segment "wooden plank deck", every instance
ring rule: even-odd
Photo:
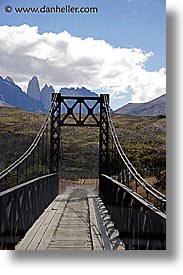
[[[78,196],[78,197],[67,194],[57,196],[53,202],[52,202],[29,230],[25,236],[16,246],[15,250],[89,250],[124,250],[124,246],[118,237],[118,233],[114,228],[114,226],[102,202],[98,196],[94,195],[89,195],[82,197]]]

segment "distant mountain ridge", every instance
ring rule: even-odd
[[[27,93],[23,92],[19,86],[15,84],[12,78],[8,75],[4,80],[0,75],[0,106],[14,106],[25,110],[29,112],[47,113],[49,111],[51,104],[51,99],[52,95],[55,91],[53,87],[46,84],[44,86],[42,89],[40,89],[38,77],[34,76],[32,77],[28,84]],[[145,103],[129,103],[113,112],[120,114],[127,114],[145,116],[153,116],[166,115],[166,95],[163,95],[153,100]],[[79,96],[88,97],[99,97],[96,93],[89,90],[84,87],[80,88],[62,88],[58,91],[64,96],[72,96],[81,97]],[[96,102],[87,99],[87,104],[91,109]],[[81,111],[84,115],[88,112],[87,108],[83,105]],[[72,100],[67,101],[69,107],[73,107],[74,101]],[[74,108],[75,113],[79,113],[79,105]],[[99,105],[94,109],[94,113],[99,113]],[[66,108],[64,105],[62,108],[62,112],[66,112]]]
[[[13,106],[18,107],[27,111],[32,112],[46,113],[49,111],[51,104],[52,93],[56,92],[53,87],[46,84],[44,86],[41,90],[40,88],[38,78],[35,76],[32,77],[28,84],[27,93],[23,92],[21,88],[15,84],[12,78],[8,76],[5,80],[0,76],[0,106]],[[67,96],[73,96],[80,97],[78,96],[93,97],[98,97],[97,94],[89,90],[84,87],[80,88],[61,88],[59,91],[62,95]],[[81,112],[85,115],[88,111],[85,106],[82,106]],[[90,108],[92,108],[95,102],[89,101],[88,99],[87,103]],[[72,107],[74,101],[68,101],[68,107]],[[99,106],[97,106],[94,111],[94,113],[99,113]],[[79,112],[79,106],[74,108],[74,112]],[[66,107],[62,107],[62,112],[66,111]]]
[[[59,92],[60,93],[62,94],[60,95],[67,96],[83,96],[84,98],[84,96],[88,97],[86,96],[91,97],[98,97],[98,95],[94,92],[92,92],[84,87],[80,88],[75,88],[71,87],[73,88],[61,88]]]
[[[17,107],[23,109],[27,111],[32,112],[46,113],[47,111],[41,101],[31,98],[31,97],[22,91],[20,87],[15,84],[14,83],[12,79],[8,78],[4,79],[0,76],[0,96],[1,106],[9,105]]]
[[[115,113],[120,114],[126,114],[144,116],[155,116],[166,115],[166,94],[163,95],[155,99],[145,103],[129,103],[126,105],[114,111]]]

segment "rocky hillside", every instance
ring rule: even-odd
[[[11,105],[16,107],[21,108],[27,111],[32,112],[46,113],[47,111],[41,101],[38,100],[30,97],[30,96],[23,92],[20,87],[16,85],[10,77],[8,77],[5,79],[4,80],[1,76],[0,78],[0,96],[1,106]]]
[[[116,114],[127,114],[145,116],[155,116],[166,115],[166,94],[165,94],[151,101],[144,103],[129,103],[126,105],[120,108],[115,111]]]
[[[40,88],[39,81],[37,77],[33,76],[29,82],[26,93],[22,91],[20,87],[15,84],[13,80],[8,76],[5,80],[0,76],[0,106],[13,106],[24,109],[24,110],[32,112],[46,113],[49,111],[51,104],[52,93],[56,92],[53,87],[46,84],[44,86],[41,90]],[[98,97],[97,93],[92,92],[84,87],[80,88],[61,88],[59,92],[60,93],[65,96],[74,96],[78,97],[82,96],[89,97]],[[87,101],[89,107],[93,107],[96,102]],[[74,102],[68,99],[67,103],[70,108],[74,103]],[[82,107],[81,111],[84,115],[88,112],[86,108]],[[95,107],[94,113],[99,113],[99,107]],[[79,105],[74,110],[75,114],[79,112]],[[65,112],[66,109],[64,105],[61,112]]]

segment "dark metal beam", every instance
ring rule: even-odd
[[[51,116],[51,122],[50,145],[50,173],[58,172],[59,168],[60,152],[60,135],[61,127],[66,126],[89,127],[100,127],[99,147],[99,173],[103,173],[107,174],[108,168],[108,124],[105,106],[104,101],[104,95],[100,95],[100,97],[84,97],[64,96],[60,95],[62,94],[52,94],[52,101],[54,98],[53,108]],[[86,111],[86,114],[82,114],[82,107],[84,107]],[[94,113],[97,107],[99,107],[98,114]],[[109,103],[109,95],[105,95],[108,101]],[[89,104],[92,100],[94,104],[92,106]],[[79,113],[75,113],[76,107],[78,112]],[[65,111],[63,112],[62,107]],[[55,95],[57,95],[56,100]]]

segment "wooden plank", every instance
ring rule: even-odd
[[[44,231],[44,235],[41,240],[37,248],[37,250],[46,250],[49,244],[56,229],[59,222],[62,217],[64,210],[68,200],[68,195],[66,198],[64,195],[64,200],[61,200],[60,204],[57,205],[57,209],[55,214],[53,218],[49,224],[45,232]]]
[[[82,236],[78,234],[79,235],[75,235],[71,236],[65,233],[66,234],[62,234],[60,235],[56,234],[52,239],[50,243],[51,244],[52,242],[59,241],[72,241],[76,240],[83,241],[88,241],[89,238],[90,240],[90,236],[89,234],[83,235]]]
[[[110,241],[111,245],[111,249],[114,250],[125,250],[125,246],[123,242],[122,241],[119,237],[119,233],[117,229],[114,227],[114,223],[111,221],[110,216],[109,214],[108,216],[108,211],[106,210],[104,205],[100,198],[98,197],[96,200],[96,204],[98,205],[98,209],[101,216],[103,223],[104,228],[105,226],[106,233]]]
[[[28,231],[22,240],[16,245],[15,250],[26,250],[32,240],[36,234],[40,227],[47,217],[52,208],[55,204],[55,199],[44,211],[42,215],[38,218],[34,224]]]
[[[92,242],[93,250],[103,250],[104,248],[103,242],[97,220],[95,213],[95,211],[93,201],[93,196],[88,196],[88,201],[90,217],[90,226]]]
[[[66,198],[65,196],[59,195],[54,200],[45,210],[43,213],[29,230],[25,236],[21,241],[15,248],[15,250],[36,250],[47,228],[54,216],[57,211],[59,215],[61,212],[61,208],[60,206],[62,203]]]
[[[78,234],[82,235],[82,234],[86,233],[90,234],[90,231],[88,227],[82,228],[84,227],[78,227],[74,226],[67,228],[69,227],[65,226],[61,228],[58,228],[56,233],[62,235],[60,234],[65,234],[63,233],[67,232],[67,234]]]
[[[59,250],[60,252],[61,249],[65,251],[65,250],[68,251],[84,250],[88,250],[86,251],[91,250],[92,250],[92,247],[75,247],[72,246],[68,247],[61,247],[63,248],[57,247],[48,247],[47,250],[53,250],[53,251],[55,250]]]
[[[102,218],[99,212],[99,209],[96,202],[96,198],[93,198],[93,201],[95,212],[96,217],[98,224],[99,229],[101,233],[101,236],[103,245],[103,249],[106,250],[111,250],[112,248],[112,246],[109,238],[106,231],[105,227],[104,227]]]
[[[56,212],[56,210],[51,210],[49,213],[49,214],[45,220],[42,224],[34,237],[31,241],[28,247],[27,246],[27,250],[37,250],[37,248],[43,237],[43,234],[44,236],[46,229],[47,231],[48,226],[51,222],[51,221],[53,218]]]
[[[91,228],[93,245],[93,249],[96,250],[100,249],[107,250],[124,250],[124,245],[120,239],[119,236],[119,232],[114,228],[114,224],[111,220],[107,210],[106,210],[104,205],[100,198],[96,196],[88,196],[89,206],[91,214],[90,213],[91,224]],[[100,232],[101,233],[93,232],[96,230]],[[96,225],[97,226],[93,226],[92,223]]]
[[[80,200],[76,198],[73,199],[71,198],[68,203],[64,211],[63,215],[51,240],[47,249],[59,249],[57,248],[64,249],[74,250],[77,249],[85,249],[90,250],[92,249],[90,232],[89,223],[89,216],[87,200],[86,199]]]
[[[65,240],[52,242],[50,243],[49,248],[58,247],[61,249],[69,247],[72,247],[73,249],[77,247],[78,248],[84,248],[82,247],[90,249],[91,247],[91,242],[89,241],[83,241],[79,240],[75,239],[77,240]]]

